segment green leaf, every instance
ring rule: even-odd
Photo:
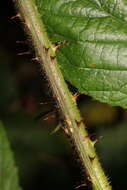
[[[10,149],[9,143],[4,130],[3,127],[2,123],[0,121],[0,190],[21,190],[18,184],[17,170],[15,166],[12,153]]]
[[[57,53],[59,63],[65,78],[67,80],[77,88],[79,92],[87,94],[91,96],[95,99],[102,101],[114,106],[121,106],[127,109],[127,1],[125,0],[56,0],[35,0],[39,11],[41,16],[42,17],[46,27],[46,29],[52,42],[60,41],[64,40],[68,40],[68,44],[61,46]]]

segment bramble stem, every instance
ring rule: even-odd
[[[57,103],[63,117],[65,123],[64,130],[71,138],[75,146],[83,166],[87,173],[88,178],[94,190],[111,190],[109,183],[101,167],[94,149],[94,143],[90,139],[83,123],[79,112],[75,102],[65,82],[56,60],[55,50],[47,35],[45,28],[39,14],[36,6],[34,0],[13,0],[15,3],[21,17],[25,24],[27,29],[27,33],[28,33],[32,40],[36,55],[46,75],[53,93],[53,95],[57,101]]]

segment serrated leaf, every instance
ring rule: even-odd
[[[18,183],[17,168],[15,166],[12,153],[10,149],[10,146],[4,130],[3,127],[2,123],[0,121],[0,190],[21,190]]]
[[[87,94],[98,100],[102,101],[114,106],[121,106],[127,109],[127,1],[125,0],[35,0],[39,11],[45,25],[50,38],[54,42],[63,40],[67,40],[70,42],[66,45],[63,45],[59,50],[57,54],[59,63],[66,80],[67,80],[77,88],[79,92]]]

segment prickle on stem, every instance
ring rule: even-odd
[[[52,48],[54,51],[55,52],[58,48],[67,43],[68,43],[68,40],[63,40],[65,41],[61,41],[53,43]]]
[[[78,93],[75,93],[72,97],[74,101],[78,99],[77,98],[82,94]]]
[[[93,146],[95,146],[95,145],[98,141],[98,139],[94,139],[96,140],[92,141]]]
[[[33,53],[29,51],[25,52],[23,52],[16,54],[19,55],[29,55]]]
[[[47,120],[55,118],[55,114],[50,114],[52,113],[48,114],[47,115],[43,120]]]
[[[84,120],[77,121],[76,119],[76,123],[79,128],[80,126],[83,121]]]
[[[87,184],[83,184],[85,183],[81,184],[75,187],[75,189],[79,189],[81,187],[87,186]]]
[[[10,19],[12,20],[18,18],[22,17],[21,16],[20,13],[17,13],[17,14],[11,17]]]
[[[44,49],[47,56],[49,49],[49,47],[44,47]]]
[[[47,105],[49,103],[47,102],[40,102],[40,105]]]
[[[56,56],[50,56],[50,57],[53,63],[54,59],[55,61]]]

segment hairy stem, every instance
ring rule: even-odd
[[[65,124],[63,128],[65,132],[70,136],[74,144],[79,155],[80,159],[82,163],[82,166],[86,171],[88,179],[92,186],[94,190],[112,190],[105,175],[101,167],[94,149],[94,143],[90,139],[83,123],[79,112],[75,102],[65,82],[58,65],[55,53],[55,49],[53,45],[50,41],[48,37],[41,19],[36,6],[34,0],[13,0],[15,3],[19,13],[27,28],[27,32],[31,37],[37,58],[39,61],[46,75],[53,93],[53,95],[57,101],[60,110]]]

